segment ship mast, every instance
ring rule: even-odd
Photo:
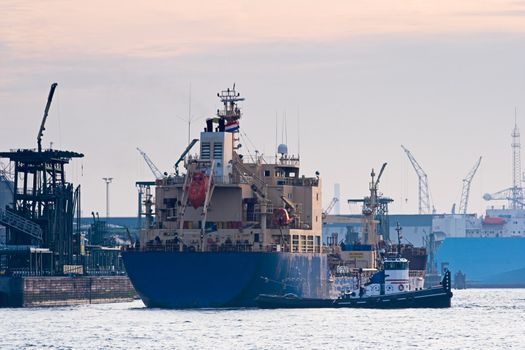
[[[237,102],[244,101],[246,98],[240,97],[240,93],[236,92],[234,82],[232,90],[229,88],[218,93],[217,94],[224,106],[224,110],[217,110],[217,115],[220,119],[219,122],[219,126],[224,125],[225,131],[231,132],[235,134],[239,132],[239,121],[241,117],[241,112],[237,105]],[[233,144],[233,150],[238,149],[240,145],[238,143],[239,139],[234,137]]]
[[[375,178],[375,173],[373,169],[371,173],[370,194],[368,201],[365,201],[363,209],[364,221],[368,236],[367,239],[367,243],[375,246],[378,242],[378,239],[376,229],[376,222],[375,218],[377,213],[377,209],[379,205],[378,194],[378,186],[382,175],[387,164],[388,163],[384,163],[381,168],[376,181]]]

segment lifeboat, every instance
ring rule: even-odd
[[[483,221],[483,224],[486,225],[502,225],[506,223],[506,221],[504,218],[498,217],[494,217],[486,216]]]
[[[193,174],[189,187],[188,197],[188,201],[193,208],[196,209],[200,207],[204,204],[206,196],[206,190],[209,177],[205,174],[201,172]]]
[[[274,225],[275,224],[279,226],[285,226],[291,223],[293,219],[285,208],[279,208],[274,211],[273,218]]]

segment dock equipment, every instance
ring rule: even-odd
[[[509,204],[510,209],[523,209],[525,205],[524,191],[522,185],[521,160],[521,152],[520,133],[517,125],[517,121],[515,119],[515,125],[511,135],[512,139],[512,144],[511,144],[513,156],[513,182],[512,187],[491,194],[489,193],[483,195],[483,199],[487,201],[496,200],[507,200]]]
[[[63,266],[77,263],[76,259],[80,252],[80,232],[78,227],[74,231],[73,220],[80,210],[80,186],[74,188],[72,184],[66,181],[65,165],[73,158],[82,158],[83,154],[74,152],[51,149],[42,149],[42,140],[46,122],[54,93],[58,84],[52,83],[44,113],[37,137],[37,149],[20,149],[7,152],[0,152],[0,158],[7,158],[13,166],[13,194],[11,204],[6,208],[0,208],[0,223],[6,227],[6,246],[11,248],[22,247],[28,247],[32,249],[21,249],[28,254],[12,254],[13,248],[1,253],[1,264],[0,269],[9,274],[52,274],[63,273]],[[49,251],[50,258],[39,264],[36,270],[27,263],[32,260],[34,252],[39,252],[43,249]]]
[[[420,165],[416,160],[410,151],[401,144],[402,149],[404,150],[408,157],[418,177],[419,209],[419,214],[430,214],[431,212],[430,199],[428,181],[428,177],[426,173]]]
[[[155,177],[157,179],[161,179],[163,178],[163,174],[162,173],[149,157],[146,153],[139,148],[137,146],[137,150],[143,157],[148,166]]]
[[[463,180],[463,183],[461,199],[460,203],[459,212],[461,214],[467,214],[468,204],[470,192],[470,189],[473,178],[475,175],[481,163],[482,157],[480,157],[477,161],[474,166]]]

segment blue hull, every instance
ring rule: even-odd
[[[514,287],[525,288],[525,237],[498,238],[446,238],[436,252],[436,260],[439,266],[446,264],[453,274],[460,271],[466,274],[467,287],[492,287],[510,288]]]
[[[127,251],[122,254],[127,273],[134,287],[146,306],[166,308],[212,308],[235,307],[256,307],[255,299],[260,294],[273,294],[294,293],[301,297],[324,298],[328,297],[328,267],[326,255],[321,254],[224,252],[193,252]]]

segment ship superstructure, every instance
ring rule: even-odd
[[[155,219],[153,225],[142,231],[141,240],[143,249],[158,248],[159,245],[174,251],[274,251],[319,253],[321,249],[322,214],[320,178],[300,176],[300,162],[298,157],[289,156],[283,144],[280,148],[281,153],[272,164],[259,155],[250,163],[239,153],[238,134],[241,112],[236,103],[243,100],[235,90],[229,89],[221,92],[219,96],[225,107],[215,117],[207,120],[205,129],[200,135],[200,155],[187,158],[185,174],[164,177],[156,182],[155,201]]]
[[[218,94],[223,106],[214,117],[206,120],[206,127],[200,134],[200,151],[198,155],[188,156],[184,162],[185,174],[177,173],[156,180],[155,187],[154,209],[146,207],[145,212],[154,213],[154,219],[141,231],[139,251],[126,251],[123,256],[128,273],[138,292],[148,306],[177,307],[242,306],[252,304],[261,290],[284,289],[303,295],[320,295],[325,293],[327,272],[326,255],[321,253],[322,215],[320,178],[300,175],[300,158],[288,154],[286,145],[280,145],[277,156],[271,161],[260,155],[252,157],[240,155],[239,126],[241,111],[237,103],[244,100],[233,87]],[[144,269],[159,275],[164,268],[177,281],[175,285],[152,279]],[[193,290],[200,285],[188,286],[198,279],[201,287],[224,291],[224,296],[203,294],[197,297]],[[205,266],[212,268],[218,280],[214,282],[209,279],[210,270],[203,270]]]

